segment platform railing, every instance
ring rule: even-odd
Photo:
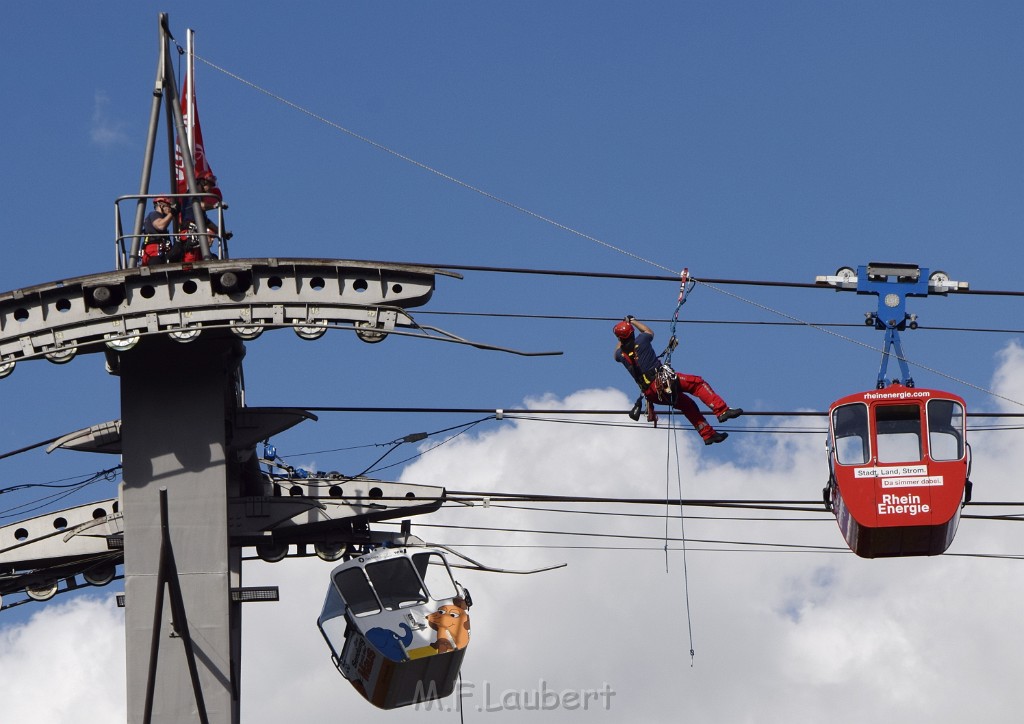
[[[134,266],[141,265],[141,251],[147,237],[170,240],[178,239],[186,242],[197,237],[198,233],[183,227],[180,212],[173,222],[173,231],[161,234],[125,233],[121,206],[121,202],[128,201],[132,202],[129,218],[133,217],[140,200],[146,202],[148,212],[150,200],[157,198],[169,198],[179,200],[178,207],[183,209],[186,202],[198,195],[189,193],[161,193],[157,194],[136,194],[120,196],[115,201],[115,268],[121,270]],[[216,224],[219,234],[208,233],[212,256],[221,259],[229,258],[227,240],[232,236],[224,227],[224,212],[227,206],[221,202],[215,207],[216,215]],[[132,265],[130,256],[133,243],[137,239],[140,258]]]

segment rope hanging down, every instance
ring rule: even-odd
[[[693,635],[692,617],[690,605],[687,559],[687,540],[685,532],[685,512],[682,504],[682,484],[681,461],[678,439],[671,417],[668,429],[668,440],[669,444],[666,450],[666,500],[664,549],[666,573],[669,574],[669,533],[670,511],[671,504],[669,500],[670,486],[670,467],[673,455],[673,447],[676,466],[676,480],[679,511],[682,551],[683,575],[683,591],[690,648],[691,666],[693,668],[695,655]]]

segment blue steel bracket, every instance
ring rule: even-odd
[[[833,286],[838,291],[855,291],[859,294],[874,294],[878,300],[877,310],[866,314],[866,324],[886,333],[877,385],[879,389],[885,387],[885,375],[889,359],[890,350],[894,348],[905,386],[914,386],[904,354],[898,333],[908,327],[917,329],[917,316],[906,312],[906,297],[923,297],[933,294],[945,295],[952,291],[966,291],[969,287],[968,283],[951,281],[944,272],[938,271],[931,273],[929,269],[909,264],[872,262],[866,265],[859,266],[856,273],[848,267],[839,268],[834,276],[818,276],[815,283]]]
[[[874,319],[875,328],[881,330],[894,329],[904,330],[909,316],[906,312],[906,296],[926,297],[929,293],[928,269],[915,267],[906,269],[901,268],[908,265],[869,265],[858,266],[857,283],[857,294],[875,294],[879,300]]]
[[[929,293],[929,270],[910,265],[892,264],[870,264],[859,266],[857,276],[857,294],[874,294],[878,301],[877,311],[869,318],[877,329],[885,331],[884,347],[876,385],[879,390],[886,386],[885,377],[891,351],[894,347],[903,383],[908,387],[914,386],[902,348],[899,332],[905,330],[909,319],[912,330],[917,327],[916,318],[906,313],[906,300],[907,296],[926,297]]]
[[[876,384],[876,389],[883,389],[886,385],[885,376],[888,364],[890,354],[889,349],[895,346],[896,358],[899,364],[903,382],[906,387],[914,387],[914,382],[909,373],[909,368],[904,355],[898,332],[896,328],[886,328],[885,345],[883,352],[881,364]]]

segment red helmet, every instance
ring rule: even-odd
[[[634,327],[627,321],[622,321],[615,325],[613,329],[615,336],[621,340],[625,340],[628,339],[634,335]]]
[[[167,197],[158,197],[153,200],[154,207],[155,206],[161,203],[168,204],[168,205],[172,204],[171,200]]]

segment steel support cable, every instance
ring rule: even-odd
[[[335,452],[347,451],[364,447],[371,447],[396,446],[404,442],[414,442],[461,428],[469,428],[496,417],[496,415],[489,415],[478,420],[449,427],[427,433],[415,433],[386,443],[377,443],[368,445],[329,449],[307,452],[292,453],[288,455],[278,455],[279,459],[284,459]],[[425,436],[419,439],[420,434]]]
[[[671,270],[639,255],[613,245],[598,238],[575,229],[473,185],[419,161],[343,126],[233,73],[198,55],[194,55],[195,59],[199,60],[214,69],[241,83],[330,127],[392,156],[479,195],[540,221],[648,264],[667,271]]]
[[[654,267],[675,274],[667,279],[678,281],[677,271],[550,218],[461,180],[347,128],[230,71],[197,54],[193,54],[194,58],[223,74],[257,91],[334,129],[427,172],[530,217]],[[810,283],[778,283],[742,280],[708,279],[706,283],[731,284],[749,284],[761,286],[780,286],[810,288],[830,288]],[[499,271],[499,268],[473,267],[462,265],[438,265],[447,268]],[[1024,296],[1024,293],[1010,292],[973,292],[980,293]],[[645,278],[640,276],[585,274],[589,276],[614,276],[618,278]],[[531,270],[531,273],[543,273],[538,270]]]
[[[831,287],[816,284],[800,283],[770,283],[757,281],[700,279],[690,276],[690,281],[699,284],[770,313],[788,319],[793,324],[810,328],[834,336],[838,339],[863,347],[872,351],[877,351],[873,346],[833,331],[820,324],[809,322],[782,311],[720,288],[723,284],[747,284],[761,286],[787,286],[794,287],[832,289]],[[907,363],[957,383],[1024,408],[1024,403],[999,394],[989,389],[898,355],[893,355]],[[567,275],[619,277],[619,275],[586,273],[571,273],[533,270],[529,273],[543,273]],[[668,268],[624,251],[623,253],[663,269]],[[988,294],[1018,294],[1013,292],[981,292]],[[613,249],[623,251],[618,248],[595,239],[600,243]],[[673,278],[657,278],[660,280],[677,279]],[[519,274],[528,271],[519,269]],[[642,278],[639,274],[631,278]]]
[[[802,324],[810,328],[872,351],[878,351],[873,346],[810,322],[803,321],[797,317],[723,289],[715,285],[695,278],[696,284],[702,284],[712,290],[763,310]],[[1019,401],[997,393],[991,390],[938,370],[911,360],[903,356],[894,354],[893,356],[909,364],[980,392],[1024,408],[1024,402]]]
[[[565,543],[470,543],[459,542],[444,544],[454,548],[510,548],[552,550],[613,551],[642,552],[646,553],[660,551],[661,545],[577,545]],[[814,553],[847,554],[852,552],[847,548],[843,547],[826,548],[808,545],[799,547],[795,550],[780,550],[700,547],[690,546],[689,550],[696,552],[773,553]],[[682,548],[670,547],[670,551],[677,552]],[[720,545],[730,545],[731,541],[724,541]],[[243,560],[261,560],[256,557]]]
[[[421,310],[416,313],[420,317],[429,315],[446,316],[496,318],[562,321],[609,322],[621,321],[621,317],[613,316],[600,316],[488,312],[470,312],[439,310]],[[793,322],[746,320],[687,319],[680,323],[685,324],[725,326],[804,327],[808,325],[803,322]],[[1012,334],[1024,334],[1024,329],[963,327],[951,327],[920,324],[914,331],[983,333]],[[834,328],[865,328],[865,324],[848,322],[817,322],[815,326]],[[658,324],[663,323],[670,323],[671,319],[650,318],[644,317],[647,321]]]
[[[470,184],[399,152],[328,119],[224,68],[201,56],[193,54],[193,58],[204,63],[213,69],[279,102],[347,135],[443,179],[528,216],[632,258],[671,273],[675,270],[614,245],[491,193]],[[1024,296],[1022,292],[975,292],[975,294],[995,294],[1011,296]],[[785,283],[778,286],[796,286],[820,288],[821,285],[805,283]],[[753,283],[737,280],[709,280],[710,283]],[[453,265],[448,268],[458,268]]]
[[[533,422],[544,422],[554,424],[566,424],[588,426],[615,427],[638,430],[653,431],[658,429],[641,423],[633,421],[626,422],[602,421],[588,421],[576,419],[566,419],[531,416],[518,416],[511,419]],[[781,434],[822,434],[827,432],[827,428],[819,428],[771,426],[755,427],[746,425],[742,427],[731,426],[720,428],[731,432]],[[677,416],[661,412],[659,416],[669,417],[670,421]]]
[[[606,533],[583,531],[550,530],[527,528],[503,528],[499,530],[490,527],[443,524],[418,523],[417,527],[439,529],[484,532],[517,533],[623,540],[645,540],[662,542],[663,538],[659,536],[632,534]],[[837,551],[852,553],[847,547],[816,544],[782,543],[775,542],[720,539],[690,538],[689,543],[738,546],[743,547],[761,546],[772,549],[787,549]],[[969,556],[988,555],[999,557],[999,554],[960,554]],[[682,544],[684,540],[680,538],[671,541]]]
[[[629,513],[607,510],[584,510],[569,508],[539,508],[534,506],[497,504],[494,497],[486,495],[478,498],[448,495],[445,500],[450,503],[446,508],[465,510],[477,503],[486,503],[486,508],[501,508],[539,513],[566,513],[582,515],[606,515],[629,518],[663,518],[665,513]],[[693,507],[706,507],[741,508],[782,512],[810,512],[826,514],[825,521],[834,517],[834,513],[825,510],[818,501],[816,508],[798,508],[760,505],[749,506],[736,501],[702,501],[700,506],[697,502],[683,500],[684,504]],[[790,522],[818,522],[822,518],[790,518],[712,515],[684,515],[689,520],[728,520]],[[622,499],[604,499],[603,504],[612,505],[658,505],[664,503],[670,507],[679,503],[679,499],[668,499],[664,501],[621,498]],[[972,508],[1009,508],[1024,507],[1024,501],[972,501],[964,506]],[[1019,520],[1024,521],[1024,513],[995,515],[964,513],[961,517]],[[518,503],[530,503],[529,497],[523,496],[516,498],[496,498],[500,500],[513,500]],[[591,499],[567,499],[565,503],[590,503]],[[793,501],[779,501],[785,505],[791,505]]]
[[[76,487],[92,482],[100,478],[109,476],[112,472],[119,470],[121,466],[116,466],[113,468],[89,474],[88,478],[71,483],[66,483],[65,481],[83,477],[84,476],[71,476],[44,483],[23,483],[0,489],[0,494],[3,494],[20,490],[36,488],[59,489],[64,489]]]
[[[296,405],[292,407],[315,412],[363,413],[462,414],[501,413],[504,419],[521,419],[515,415],[541,413],[555,415],[616,415],[621,416],[627,413],[621,409],[574,409],[526,408],[465,407],[415,407],[351,406]],[[828,413],[823,411],[769,411],[744,410],[744,417],[753,416],[778,417],[826,417]],[[967,417],[990,418],[1024,418],[1024,413],[996,412],[968,412]],[[658,414],[671,415],[677,414],[669,409]]]
[[[503,267],[476,265],[448,264],[427,264],[420,262],[406,262],[408,264],[461,271],[477,271],[491,273],[501,273],[531,275],[575,277],[586,278],[667,282],[680,283],[680,274],[676,270],[672,276],[613,272],[605,272],[570,270],[546,269],[523,267]],[[719,284],[818,289],[834,291],[832,287],[814,283],[796,282],[778,282],[761,280],[717,279],[709,278],[704,281]],[[659,268],[668,269],[656,264]]]
[[[330,412],[444,414],[486,413],[491,408],[402,408],[380,407],[329,407],[297,406],[306,410],[320,412]],[[648,428],[632,422],[592,421],[588,422],[524,415],[525,410],[507,409],[502,411],[505,420],[514,420],[621,427],[635,429]],[[823,428],[767,426],[761,427],[745,426],[741,427],[729,426],[727,431],[750,434],[822,434],[828,431]],[[744,411],[744,417],[827,417],[827,412],[811,411]],[[555,415],[583,415],[622,416],[627,414],[621,410],[537,410]],[[377,443],[289,454],[278,457],[282,459],[334,452],[340,452],[381,446]],[[999,426],[967,427],[968,432],[984,432],[1015,431],[1024,429],[1022,425],[997,425]],[[967,414],[967,418],[1024,418],[1024,413],[986,413],[972,412]],[[43,483],[26,483],[0,490],[0,494],[24,488],[39,487],[60,487]],[[39,443],[7,453],[1,457],[8,457],[35,449],[46,443]],[[464,424],[470,426],[489,419],[496,419],[496,415],[490,415],[486,419]],[[661,415],[670,417],[678,413],[663,411]],[[464,425],[458,425],[448,429],[455,429]]]
[[[25,452],[50,444],[60,439],[60,436],[29,445],[15,450],[0,454],[0,459],[5,459],[16,455]],[[0,493],[7,491],[0,490]]]
[[[467,504],[484,503],[495,506],[495,501],[506,502],[529,503],[533,502],[544,503],[617,504],[624,505],[709,507],[736,510],[761,510],[785,512],[806,512],[823,514],[834,518],[834,514],[822,508],[821,500],[792,500],[682,499],[628,498],[544,495],[448,490],[446,500],[453,502]],[[1024,507],[1024,501],[973,501],[965,507]]]
[[[568,409],[534,408],[438,407],[329,406],[317,405],[296,405],[292,407],[315,412],[398,413],[474,414],[495,413],[484,419],[490,419],[500,412],[505,420],[514,415],[539,413],[559,415],[627,415],[622,409]],[[828,413],[817,411],[744,411],[744,416],[824,416]],[[1024,416],[1024,413],[1002,414],[992,412],[990,416],[1001,417]],[[667,410],[661,414],[672,415],[677,413]]]
[[[76,574],[100,563],[109,562],[119,563],[124,551],[119,550],[107,552],[95,553],[75,559],[72,565],[77,569]],[[69,571],[69,562],[42,564],[31,569],[33,574],[43,574],[52,572]],[[72,579],[75,574],[61,576],[55,574],[53,578]],[[5,553],[9,551],[17,549],[18,546],[11,546],[0,551]],[[66,531],[56,531],[53,536],[66,533]],[[37,538],[27,543],[36,543],[42,539]]]
[[[31,512],[48,507],[57,501],[75,494],[89,486],[103,480],[113,480],[113,473],[120,469],[120,465],[110,469],[92,474],[87,480],[67,485],[29,484],[14,487],[17,489],[22,489],[38,487],[49,489],[59,488],[59,491],[46,496],[38,497],[7,509],[0,511],[0,520]]]
[[[461,180],[347,128],[230,71],[201,56],[193,54],[193,58],[204,63],[213,69],[261,93],[334,129],[427,172],[530,217],[656,268],[675,274],[675,270],[550,218]],[[707,279],[706,284],[746,284],[830,289],[830,287],[809,283],[771,283],[742,280],[719,280]],[[1008,291],[967,291],[965,293],[1011,296],[1024,296],[1024,292]],[[448,265],[448,268],[472,268],[467,266]],[[484,266],[475,268],[484,271]],[[1008,400],[1017,404],[1023,404],[1013,400]]]
[[[453,491],[448,491],[446,501],[464,506],[472,506],[479,502],[490,507],[506,507],[494,501],[505,501],[521,503],[594,503],[620,505],[670,506],[708,507],[735,510],[760,510],[780,512],[806,512],[824,515],[826,520],[832,519],[835,514],[824,509],[819,501],[777,500],[743,500],[647,499],[576,496],[535,495],[490,492]],[[1024,507],[1024,501],[973,501],[964,507]],[[1020,516],[1003,514],[988,515],[963,513],[962,518],[1017,521],[1024,522],[1024,512]],[[757,520],[785,522],[816,522],[812,519],[789,519],[761,518]],[[731,520],[731,517],[710,517],[706,519]],[[583,513],[589,511],[551,511],[556,512],[576,512]],[[661,517],[661,515],[650,514],[644,517]],[[522,508],[526,510],[544,510],[531,508]],[[634,514],[622,514],[632,518]]]
[[[982,507],[991,506],[1019,505],[1024,505],[1024,503],[983,501],[972,501],[971,506],[984,506]]]
[[[647,552],[660,550],[660,547],[650,546],[627,546],[571,545],[565,544],[465,543],[446,544],[452,547],[462,548],[469,547],[506,549],[511,548],[554,550],[611,551]],[[793,549],[757,549],[702,547],[689,547],[692,552],[730,553],[735,554],[772,554],[776,555],[809,554],[849,555],[853,554],[848,548],[832,547],[826,548],[807,545]],[[953,553],[945,552],[942,557],[958,557],[997,560],[1024,560],[1024,554]],[[259,560],[257,557],[243,560]]]
[[[647,552],[660,550],[660,547],[650,546],[574,545],[565,544],[467,543],[452,543],[446,545],[459,548],[511,548],[553,550],[612,551],[625,552]],[[750,554],[757,553],[769,553],[778,555],[789,554],[818,554],[843,555],[852,553],[848,548],[838,548],[825,550],[813,549],[809,546],[803,550],[780,550],[697,547],[691,546],[690,550],[696,552],[713,552]],[[1007,560],[1024,560],[1024,554],[998,554],[945,552],[942,557],[958,557]],[[256,557],[244,560],[260,560]],[[680,549],[672,547],[673,552]]]
[[[654,267],[670,272],[675,270],[583,232],[463,181],[399,152],[315,113],[200,56],[193,56],[212,68],[253,89],[316,120],[375,148],[457,185],[533,218]],[[967,382],[917,363],[911,364],[990,395],[1018,405],[1024,406],[1021,402],[1005,397],[985,388]],[[873,349],[873,347],[810,323],[805,323],[809,327],[835,336],[846,341]],[[804,322],[795,317],[753,302],[737,295],[731,295],[737,299],[798,322]],[[720,292],[726,293],[709,281],[694,280]]]
[[[15,506],[0,510],[0,520],[2,520],[31,513],[41,509],[49,507],[56,502],[72,495],[96,481],[89,481],[89,482],[77,484],[71,488],[60,492],[50,494],[45,496],[37,497]]]
[[[614,517],[627,518],[663,518],[666,514],[658,513],[634,513],[606,510],[588,510],[564,508],[549,508],[491,503],[488,507],[494,509],[503,509],[547,513]],[[739,516],[685,515],[686,520],[762,522],[830,522],[829,518],[812,518],[806,517],[794,518]],[[460,504],[447,504],[442,507],[452,510],[468,510],[467,506]],[[671,514],[672,519],[678,517]]]
[[[632,540],[646,540],[660,542],[664,539],[660,536],[630,534],[606,533],[580,531],[548,530],[524,528],[507,528],[497,529],[480,526],[465,526],[446,524],[417,523],[417,527],[455,530],[482,531],[497,533],[522,533],[544,535],[556,535]],[[771,543],[760,541],[749,541],[706,539],[690,539],[691,543],[714,544],[725,544],[741,546],[763,546],[783,548],[811,548],[827,550],[849,550],[845,547],[835,546],[783,543]],[[681,539],[670,539],[674,542],[681,542]]]
[[[828,435],[828,427],[815,427],[772,425],[752,425],[746,424],[742,426],[720,426],[719,429],[732,433],[749,435]],[[592,426],[636,430],[651,434],[658,432],[656,428],[634,422],[595,421],[527,416],[507,418],[528,422],[538,422],[565,425]],[[973,426],[966,427],[967,431],[975,434],[993,432],[1019,431],[1024,429],[1024,425]],[[335,450],[321,450],[314,453],[296,453],[287,457],[295,457],[320,453],[344,452],[355,448],[340,448]],[[448,439],[418,454],[417,456],[424,454],[447,442],[452,438]],[[387,466],[392,468],[403,461]]]
[[[484,418],[468,425],[458,432],[415,454],[386,466],[376,467],[367,472],[375,472],[399,466],[424,455],[448,443],[467,432],[473,427],[489,418]]]
[[[480,271],[485,272],[578,277],[667,282],[679,282],[678,272],[671,276],[547,269],[448,264],[425,264],[421,262],[409,263],[418,266],[427,266],[462,271]],[[708,277],[702,280],[705,284],[813,289],[836,292],[835,288],[829,285],[809,282],[801,282],[715,278]],[[957,290],[956,295],[995,296],[1015,296],[1024,297],[1024,291],[1008,290],[969,290]],[[653,264],[663,269],[668,269],[660,265]]]
[[[631,513],[609,510],[599,511],[572,509],[541,508],[528,506],[505,505],[492,503],[487,508],[516,510],[528,512],[581,515],[621,518],[658,519],[664,518],[666,514]],[[688,520],[735,522],[808,523],[832,523],[834,515],[822,507],[819,512],[829,514],[824,517],[802,517],[796,518],[757,516],[701,516],[695,515],[671,516],[672,518],[683,517]],[[1024,522],[1024,514],[971,514],[963,513],[960,519],[1019,522]],[[463,503],[443,505],[447,510],[467,510],[467,506]],[[1008,507],[1023,506],[1024,502],[1018,503],[994,503],[990,505]],[[792,508],[779,509],[779,512],[793,512]],[[977,503],[971,503],[967,505],[980,505]]]
[[[302,409],[316,412],[359,413],[462,414],[487,412],[489,408],[421,408],[296,406]],[[502,411],[505,420],[515,420],[617,426],[641,429],[636,423],[598,422],[579,423],[575,421],[526,415],[526,409],[506,409]],[[826,417],[828,413],[819,411],[745,411],[743,417]],[[770,428],[731,427],[732,432],[760,432],[786,434],[819,434],[826,431],[822,428]],[[622,416],[626,414],[623,410],[535,410],[556,415],[583,415]],[[381,446],[377,442],[368,444],[283,455],[281,459],[332,452],[339,452]],[[967,418],[1024,418],[1024,413],[991,413],[969,412]],[[1013,425],[968,427],[968,431],[978,432],[1020,430],[1023,426]],[[32,487],[57,487],[47,483],[27,483],[0,490],[0,494],[17,489]],[[46,443],[40,443],[9,452],[1,457],[8,457],[35,449]],[[672,416],[677,413],[665,410],[661,415]],[[465,425],[476,425],[482,420]],[[496,419],[493,415],[484,419]]]
[[[461,499],[468,502],[496,501],[562,503],[612,503],[638,505],[650,505],[662,507],[668,505],[675,507],[680,505],[746,508],[755,508],[766,505],[773,506],[767,509],[776,509],[780,506],[800,506],[815,505],[814,511],[822,510],[820,498],[807,500],[735,499],[684,499],[635,498],[519,493],[488,491],[447,490],[448,500]],[[803,510],[803,508],[780,508],[782,509]]]
[[[461,542],[444,544],[454,548],[510,548],[556,550],[613,551],[653,552],[661,550],[661,546],[649,545],[626,546],[612,545],[580,545],[545,543],[533,544],[511,543],[466,543]],[[849,553],[849,549],[809,550],[805,551],[793,550],[744,550],[733,548],[718,548],[696,547],[690,546],[690,551],[717,552],[753,553],[761,552],[784,553]],[[682,548],[670,547],[670,551],[677,552]],[[242,559],[245,560],[262,560],[256,557]]]

